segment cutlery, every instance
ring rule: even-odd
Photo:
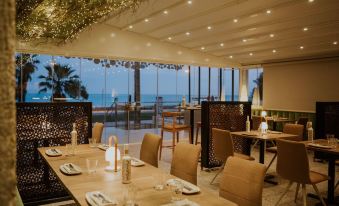
[[[58,151],[55,149],[51,149],[52,152],[56,154],[58,154]]]
[[[66,165],[68,166],[68,168],[74,172],[78,172],[73,166],[71,163]]]
[[[187,191],[192,191],[192,188],[188,187],[189,186],[184,185],[184,189],[189,190]]]
[[[106,204],[111,202],[107,200],[106,199],[101,193],[96,193],[98,194],[93,194],[93,196],[101,201],[101,204]]]

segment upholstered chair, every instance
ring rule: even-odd
[[[197,183],[197,172],[198,160],[200,155],[201,149],[201,147],[196,145],[185,143],[180,143],[176,145],[173,156],[171,165],[170,174],[196,185]]]
[[[101,143],[102,134],[104,126],[104,124],[102,123],[96,122],[93,127],[92,130],[92,138],[95,139],[96,143]]]
[[[159,135],[148,133],[147,132],[144,136],[141,146],[140,155],[140,160],[141,160],[155,167],[158,167],[158,155],[161,138]]]

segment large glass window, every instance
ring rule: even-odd
[[[249,101],[252,101],[253,96],[255,88],[258,88],[260,96],[260,101],[262,101],[263,85],[263,69],[261,68],[256,68],[254,69],[249,69],[248,72],[248,87]]]

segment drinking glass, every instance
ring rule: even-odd
[[[329,135],[329,140],[328,138],[329,144],[332,148],[336,148],[337,146],[337,139],[336,139],[334,134],[330,134],[332,135]]]
[[[71,144],[66,144],[66,156],[74,156],[75,154],[75,147]]]
[[[89,145],[91,148],[95,148],[96,146],[96,139],[94,138],[90,138],[88,139],[89,141]]]
[[[123,194],[123,205],[126,206],[134,206],[138,205],[137,202],[137,193],[138,191],[136,186],[132,184],[131,184],[124,187]]]
[[[95,173],[98,165],[98,160],[96,159],[88,159],[87,157],[86,162],[87,170],[89,174]]]
[[[154,173],[152,176],[154,177],[155,181],[154,189],[157,190],[164,190],[165,188],[166,174],[164,173]]]
[[[171,189],[171,200],[172,202],[176,202],[182,200],[183,183],[180,181],[174,179],[169,185],[170,191]]]

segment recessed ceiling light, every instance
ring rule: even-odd
[[[167,12],[169,11],[165,10],[164,9],[163,14],[167,14],[166,15],[169,13]]]
[[[273,33],[269,35],[272,39],[275,35]]]
[[[205,50],[205,47],[201,47],[201,50]]]
[[[129,29],[133,29],[133,25],[129,25],[128,29],[129,27]]]
[[[233,19],[233,22],[236,23],[238,22],[238,19]]]
[[[315,1],[313,0],[308,0],[308,2],[312,3],[313,2]]]
[[[303,30],[304,31],[308,31],[308,27],[304,27]]]
[[[274,50],[272,50],[273,53],[277,53],[276,52],[275,48]]]
[[[151,46],[151,43],[149,42],[147,42],[146,46],[149,47]]]
[[[247,42],[247,40],[245,39],[241,40],[244,42]]]
[[[253,56],[253,53],[249,53],[250,56]]]
[[[190,0],[186,2],[189,4],[192,4],[192,1]]]
[[[304,49],[304,46],[301,46],[299,47],[301,51],[302,50]]]
[[[271,14],[271,10],[266,10],[266,14]]]
[[[172,37],[168,37],[168,40],[172,40]]]
[[[210,26],[208,26],[207,29],[210,30],[213,28]]]
[[[338,43],[339,42],[335,41],[334,40],[333,45],[337,45]]]
[[[149,18],[148,20],[147,18],[143,21],[148,22],[149,22]]]
[[[234,57],[231,55],[228,57],[232,59]]]
[[[190,32],[187,32],[185,33],[187,37],[188,36],[190,35]]]
[[[220,46],[223,47],[224,45],[224,43],[220,43]]]

